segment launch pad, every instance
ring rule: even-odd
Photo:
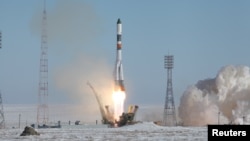
[[[135,116],[137,111],[139,107],[137,105],[131,106],[133,105],[129,106],[129,109],[127,113],[123,113],[120,117],[119,121],[116,121],[114,126],[116,126],[121,127],[121,126],[134,124],[137,122],[133,119],[135,119]]]
[[[93,93],[94,94],[97,101],[102,118],[102,124],[106,124],[110,127],[122,127],[120,126],[128,125],[136,123],[135,118],[136,113],[139,107],[140,106],[134,105],[130,105],[127,113],[124,112],[120,115],[118,120],[117,121],[114,117],[114,115],[110,110],[108,105],[103,106],[103,105],[102,101],[100,97],[94,88],[90,83],[91,82],[87,82],[87,84],[91,89]]]

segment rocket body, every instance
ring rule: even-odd
[[[119,91],[125,91],[124,82],[123,70],[122,61],[122,24],[120,19],[118,19],[117,24],[117,52],[116,57],[115,72],[114,76],[115,82],[115,91],[121,90]]]
[[[124,83],[123,69],[122,62],[122,24],[120,20],[121,19],[118,19],[117,24],[117,42],[116,53],[116,57],[114,73],[114,84],[115,82],[114,91],[112,96],[114,103],[114,119],[115,121],[119,121],[120,120],[120,116],[123,114],[124,108],[124,102],[126,97]]]

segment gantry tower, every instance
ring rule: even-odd
[[[177,122],[176,121],[175,107],[174,100],[172,84],[172,73],[174,57],[173,55],[166,55],[164,58],[164,66],[166,70],[167,68],[167,83],[166,96],[164,110],[163,121],[163,125],[166,126],[175,126]]]
[[[38,98],[37,117],[37,125],[47,125],[49,120],[49,116],[48,99],[48,56],[47,33],[47,27],[46,29],[47,24],[46,9],[45,4],[46,6],[45,0],[44,1],[44,6],[42,19],[41,32],[41,47],[40,62],[39,81]]]
[[[3,128],[5,128],[5,122],[4,113],[2,100],[1,91],[0,92],[0,129]],[[0,50],[2,47],[2,43],[1,45],[2,39],[2,34],[0,30]]]
[[[5,120],[4,116],[3,105],[2,101],[1,90],[0,92],[0,129],[5,128]]]

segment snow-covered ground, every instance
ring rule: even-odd
[[[152,122],[143,122],[145,123],[140,123],[133,125],[124,126],[119,128],[109,128],[102,126],[95,126],[79,125],[78,128],[72,127],[66,127],[50,129],[35,129],[41,134],[38,136],[20,136],[23,130],[24,129],[0,129],[0,140],[3,141],[24,140],[31,141],[29,140],[49,141],[53,141],[57,140],[64,141],[119,141],[176,141],[207,141],[207,128],[203,127],[163,127],[156,125]]]
[[[23,131],[25,126],[30,124],[35,116],[29,113],[35,112],[36,108],[31,106],[19,106],[17,107],[8,105],[10,106],[5,107],[6,127],[5,129],[0,129],[0,141],[12,141],[16,140],[27,141],[58,141],[56,140],[65,141],[167,141],[207,141],[207,127],[184,127],[180,126],[172,127],[165,127],[154,124],[152,121],[143,121],[133,125],[130,125],[117,128],[110,128],[104,125],[98,123],[97,126],[95,122],[82,123],[81,125],[74,125],[73,123],[70,125],[65,122],[62,122],[63,124],[62,128],[34,129],[41,134],[38,136],[19,136]],[[20,118],[20,129],[19,126],[19,115],[23,115]]]

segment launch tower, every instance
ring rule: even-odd
[[[3,106],[1,92],[0,90],[0,129],[3,128],[5,128],[5,122],[4,115]],[[2,47],[2,43],[1,45],[2,39],[2,34],[0,30],[0,50]]]
[[[163,125],[166,126],[175,126],[176,124],[176,119],[175,108],[173,92],[172,83],[172,74],[173,64],[174,56],[172,55],[166,55],[164,59],[164,66],[166,70],[167,68],[167,86],[166,95],[164,111],[163,120]]]
[[[2,101],[1,92],[0,93],[0,129],[5,128],[5,121],[4,116],[3,105]]]
[[[42,21],[41,44],[41,48],[40,63],[39,82],[38,98],[37,121],[37,125],[47,125],[49,118],[49,110],[47,102],[48,102],[48,56],[47,52],[48,48],[47,41],[47,33],[46,29],[47,23],[46,21],[47,19],[46,15],[45,0],[44,1],[44,7]]]

